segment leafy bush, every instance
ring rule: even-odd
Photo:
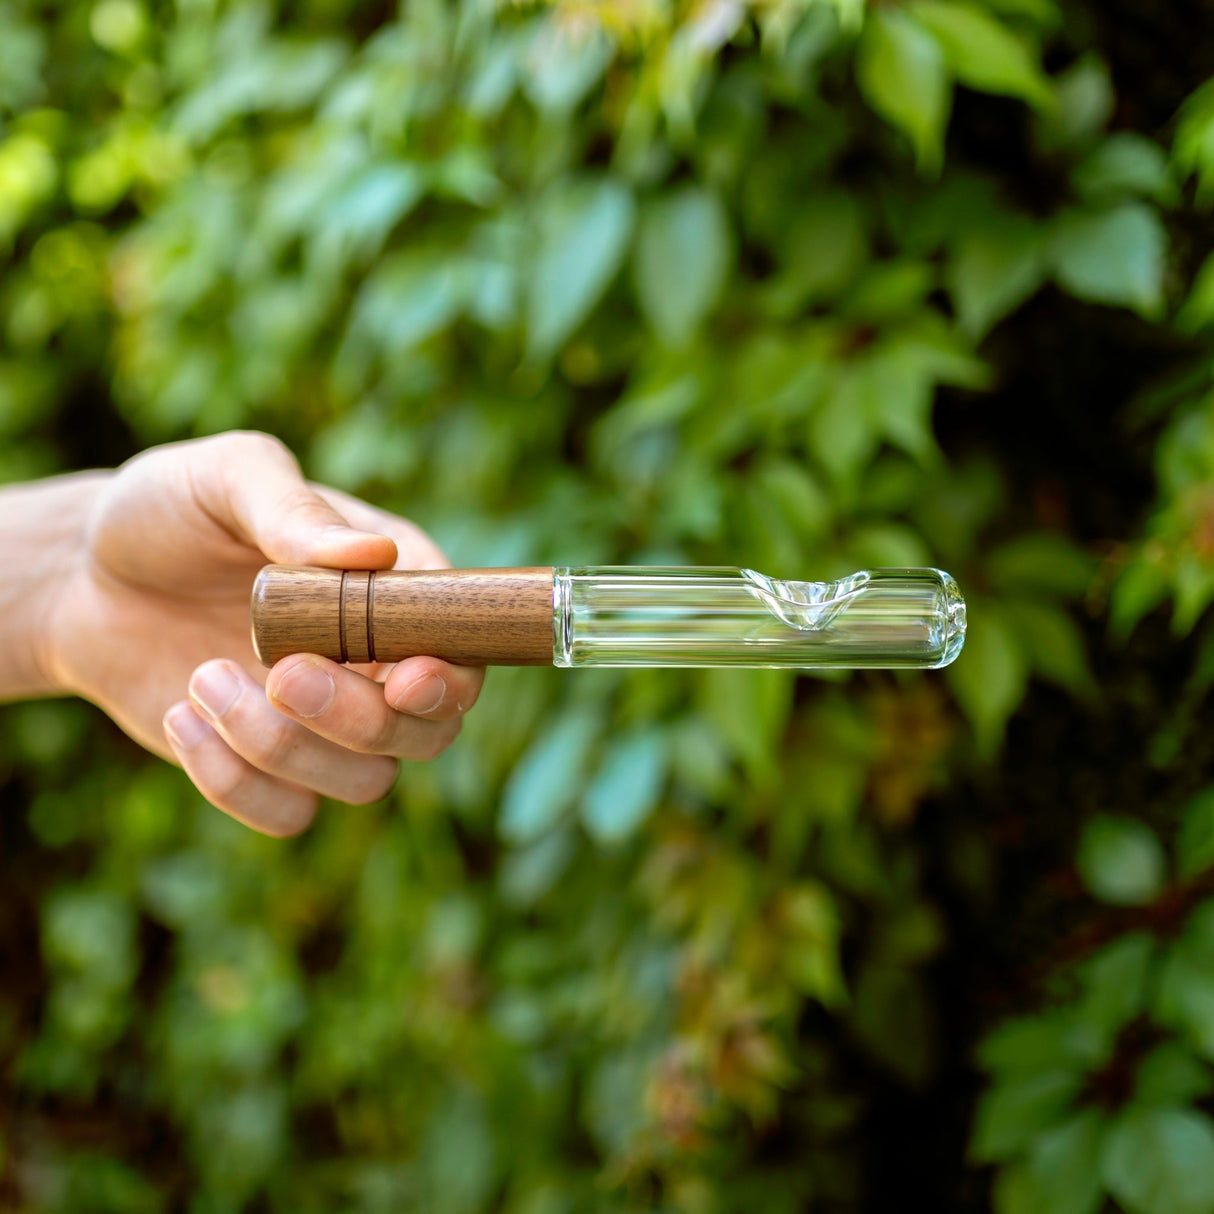
[[[6,1056],[0,1190],[20,1208],[103,1211],[329,1210],[770,1212],[886,1209],[912,1190],[939,1209],[1166,1214],[1214,1212],[1214,790],[1200,716],[1214,673],[1212,260],[1205,260],[1214,154],[1210,29],[1180,6],[1056,5],[1053,0],[711,0],[695,5],[452,2],[271,4],[118,0],[50,6],[15,0],[0,11],[0,432],[8,480],[114,459],[157,441],[238,426],[269,428],[295,445],[311,473],[414,517],[461,563],[726,563],[830,578],[867,566],[940,563],[968,592],[970,641],[946,675],[799,679],[775,671],[495,671],[456,748],[408,772],[379,810],[330,807],[308,837],[283,845],[236,827],[80,704],[25,704],[6,711],[0,1042]]]

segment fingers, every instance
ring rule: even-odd
[[[272,669],[265,690],[235,662],[222,659],[202,664],[190,678],[190,700],[174,704],[164,718],[164,730],[173,753],[207,800],[252,828],[276,836],[290,836],[307,828],[316,813],[318,793],[351,803],[364,803],[384,797],[394,783],[398,758],[422,760],[436,757],[458,734],[463,713],[477,700],[484,671],[453,666],[432,658],[412,658],[395,666],[383,686],[324,658],[294,654]]]
[[[107,563],[129,575],[131,565],[152,569],[180,552],[181,527],[198,529],[200,516],[214,524],[212,538],[222,556],[244,565],[251,547],[273,562],[359,569],[442,568],[449,564],[441,550],[416,525],[342,492],[306,482],[292,453],[281,441],[265,433],[239,431],[151,448],[126,463],[109,491],[109,529],[101,527],[93,539],[104,547],[108,539],[116,550],[107,553]],[[132,528],[138,529],[149,499],[163,505],[140,531],[137,544],[131,544]],[[115,520],[122,521],[117,540],[111,534]],[[144,562],[138,556],[148,549]]]
[[[446,748],[458,733],[463,712],[475,701],[483,676],[481,671],[456,667],[432,658],[413,658],[396,665],[383,685],[317,655],[299,654],[282,659],[269,673],[265,690],[271,705],[339,746],[365,754],[389,755],[410,760],[429,760]]]
[[[234,753],[258,770],[276,778],[349,803],[364,804],[386,795],[395,780],[397,765],[393,759],[377,754],[356,753],[321,737],[272,708],[262,688],[238,664],[224,659],[206,662],[195,671],[189,683],[190,698],[196,708]]]
[[[286,837],[300,833],[310,825],[317,809],[317,796],[303,789],[286,784],[258,770],[234,752],[189,701],[181,701],[170,708],[164,719],[165,734],[176,757],[194,784],[209,802],[254,829],[277,837]]]
[[[204,439],[168,444],[142,453],[124,467],[127,497],[153,493],[160,500],[184,489],[191,508],[215,523],[222,539],[261,551],[270,562],[367,569],[448,567],[449,563],[439,547],[416,525],[340,491],[306,482],[292,452],[277,438],[260,432],[236,431]],[[164,529],[160,525],[144,542],[156,543]]]
[[[393,568],[404,569],[435,569],[450,568],[450,563],[445,554],[423,530],[408,520],[371,505],[349,494],[323,486],[317,486],[317,491],[350,525],[364,531],[388,536],[396,543],[397,558]]]
[[[355,804],[384,797],[394,783],[398,758],[421,760],[436,757],[458,734],[462,715],[478,698],[484,671],[452,666],[432,658],[414,658],[396,665],[383,686],[348,669],[313,655],[293,655],[275,666],[264,689],[235,662],[222,659],[202,664],[190,679],[190,700],[174,704],[164,718],[165,733],[173,753],[209,802],[255,829],[281,837],[304,831],[316,813],[317,793]]]
[[[395,541],[373,526],[368,531],[352,525],[335,506],[305,480],[295,458],[281,441],[263,433],[233,432],[194,444],[196,448],[212,447],[207,459],[196,449],[187,464],[195,497],[205,512],[219,524],[265,554],[270,562],[370,569],[391,568],[398,557]]]
[[[353,753],[315,734],[271,708],[260,685],[235,663],[219,659],[200,666],[190,681],[191,699],[174,705],[164,717],[165,734],[175,756],[208,801],[253,828],[277,836],[293,835],[307,828],[316,812],[318,793],[355,804],[379,799],[390,790],[398,768],[395,760],[383,756]]]
[[[475,704],[484,681],[485,668],[456,666],[431,657],[415,657],[396,663],[391,669],[383,686],[384,700],[398,711],[432,720],[445,720],[460,716]]]

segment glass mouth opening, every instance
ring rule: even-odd
[[[936,665],[936,669],[948,665],[960,654],[965,642],[967,627],[967,613],[965,601],[953,576],[939,570],[943,590],[945,619],[942,658]]]

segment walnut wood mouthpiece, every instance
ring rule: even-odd
[[[261,570],[254,584],[251,607],[253,642],[257,658],[268,667],[291,653],[312,652],[342,662],[397,661],[410,656],[427,655],[466,665],[550,665],[553,661],[553,571],[552,567],[402,571],[345,571],[319,568],[270,565]]]

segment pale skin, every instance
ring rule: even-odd
[[[391,665],[347,667],[314,655],[289,655],[267,672],[254,657],[249,632],[249,597],[255,573],[268,562],[365,569],[446,567],[444,553],[415,525],[338,491],[307,483],[288,448],[267,434],[237,432],[149,449],[114,471],[88,472],[0,490],[0,543],[6,574],[0,589],[0,700],[67,694],[90,699],[149,751],[180,765],[208,801],[258,831],[277,836],[295,835],[311,824],[321,795],[356,804],[376,801],[393,787],[399,761],[432,759],[451,743],[480,690],[484,671],[419,656]]]

